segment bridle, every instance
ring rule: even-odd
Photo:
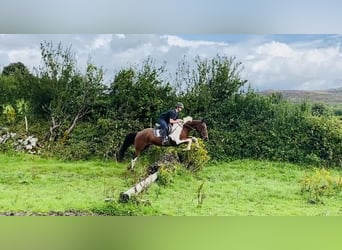
[[[183,124],[183,126],[185,126],[191,129],[192,130],[197,131],[202,134],[203,130],[202,129],[198,131],[196,127],[195,129],[194,127],[187,124]],[[197,125],[196,124],[196,126],[197,126]]]
[[[196,128],[190,125],[185,123],[185,124],[182,125],[185,126],[192,130],[198,131],[202,136],[203,130],[201,130],[203,129],[199,130]]]
[[[185,124],[182,125],[185,126],[191,129],[191,130],[195,130],[197,129],[193,127],[185,123]]]

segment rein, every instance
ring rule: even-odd
[[[192,130],[197,130],[195,128],[187,124],[183,124],[183,126],[185,126],[191,129]]]

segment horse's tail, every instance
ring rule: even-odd
[[[128,134],[125,138],[123,143],[117,155],[117,159],[118,161],[122,161],[124,157],[125,151],[126,153],[127,148],[133,144],[136,136],[138,134],[135,132]]]

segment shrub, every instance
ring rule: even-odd
[[[160,167],[158,171],[158,176],[157,183],[162,186],[166,186],[174,182],[173,178],[173,174],[168,168],[162,167]]]
[[[198,139],[200,148],[196,148],[196,146],[193,142],[191,149],[192,150],[186,151],[178,150],[178,155],[181,162],[187,169],[195,172],[201,170],[204,165],[210,160],[210,157],[207,150],[205,149],[205,145],[201,139]]]
[[[114,216],[139,216],[149,214],[153,214],[157,212],[147,203],[146,202],[142,203],[138,198],[134,197],[133,197],[127,202],[129,203],[120,203],[115,201],[109,202],[99,206],[92,208],[91,211],[99,215]]]
[[[307,198],[308,202],[316,204],[317,203],[324,203],[324,198],[332,196],[339,195],[342,190],[342,177],[336,177],[332,176],[328,170],[324,169],[317,170],[310,176],[305,177],[302,181],[301,186],[301,191],[303,195]]]
[[[279,95],[267,96],[262,96],[255,93],[249,93],[236,95],[232,98],[222,102],[222,110],[217,111],[215,117],[211,117],[208,125],[210,141],[207,143],[210,156],[215,160],[221,160],[243,158],[263,159],[329,166],[335,166],[342,167],[342,129],[341,122],[335,117],[324,115],[316,116],[311,113],[312,109],[310,103],[304,102],[300,104],[294,104],[282,99]]]

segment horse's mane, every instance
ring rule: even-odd
[[[183,118],[183,122],[186,123],[190,121],[193,121],[193,118],[190,116],[185,117]]]
[[[192,125],[190,124],[194,125],[200,123],[204,122],[203,121],[203,119],[194,119],[191,117],[187,117],[183,119],[184,123],[182,124],[187,124]]]

